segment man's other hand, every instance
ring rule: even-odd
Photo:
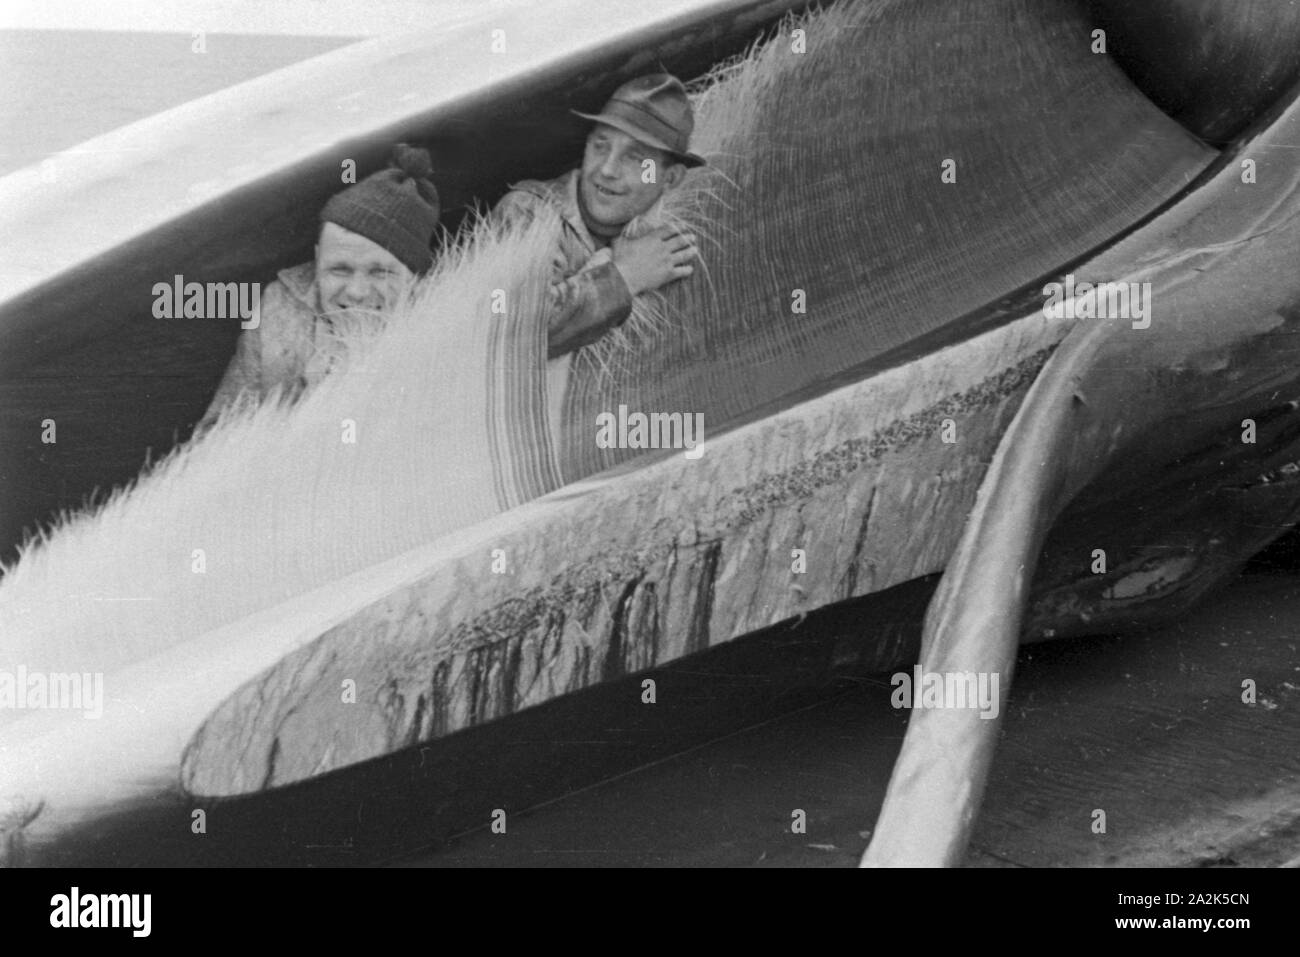
[[[672,226],[662,226],[639,238],[631,239],[620,236],[611,243],[612,259],[633,296],[655,290],[665,285],[693,274],[693,262],[698,256],[694,235]]]

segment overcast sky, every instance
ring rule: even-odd
[[[0,0],[0,29],[145,30],[167,32],[188,32],[363,36],[402,31],[449,19],[456,19],[489,9],[542,3],[546,0]]]

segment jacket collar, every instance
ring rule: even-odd
[[[562,218],[590,254],[594,254],[599,247],[586,226],[578,207],[578,183],[581,170],[575,169],[550,181],[524,181],[510,187],[527,192],[549,202],[559,211]],[[624,227],[624,233],[634,223],[655,215],[662,201],[662,197],[652,208]]]
[[[321,311],[319,292],[315,279],[315,264],[313,260],[305,263],[278,271],[277,275],[293,299],[312,311],[319,315]]]
[[[581,170],[576,168],[558,182],[561,192],[559,201],[563,217],[582,241],[589,252],[594,254],[599,247],[583,220],[578,203],[578,183]],[[656,216],[663,198],[659,198],[652,207],[625,225],[620,233],[625,236],[629,229],[636,230],[638,223],[644,222],[646,218]]]
[[[580,170],[575,169],[554,179],[545,181],[528,180],[512,185],[511,188],[529,193],[545,201],[558,211],[562,219],[588,252],[594,254],[597,248],[595,241],[587,229],[579,211],[577,193]]]
[[[578,185],[580,170],[576,169],[563,176],[559,199],[562,216],[585,246],[588,252],[593,253],[597,250],[597,243],[587,228],[580,211],[578,203]]]

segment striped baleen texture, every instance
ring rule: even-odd
[[[1067,0],[915,0],[841,6],[788,21],[747,55],[696,82],[696,148],[712,161],[636,226],[683,221],[700,235],[704,266],[693,279],[644,300],[623,329],[575,357],[558,437],[546,430],[544,290],[552,255],[544,220],[527,233],[477,223],[446,250],[434,272],[381,331],[357,334],[351,361],[293,407],[272,402],[228,418],[89,512],[68,518],[30,543],[0,582],[0,666],[108,672],[344,577],[636,454],[634,450],[596,448],[596,416],[622,405],[648,412],[701,412],[711,433],[866,373],[918,338],[948,332],[962,317],[1099,245],[1145,214],[1205,165],[1208,151],[1151,107],[1110,62],[1089,52],[1089,26]],[[791,312],[795,289],[806,295],[807,313]],[[505,314],[492,311],[495,290],[505,291]],[[946,160],[955,162],[956,183],[941,179]]]

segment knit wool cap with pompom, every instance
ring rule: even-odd
[[[424,273],[432,264],[431,239],[439,220],[440,209],[437,191],[430,177],[433,171],[431,158],[426,150],[398,144],[394,149],[390,167],[374,174],[333,196],[322,209],[320,218],[363,236],[383,247],[416,274]]]

